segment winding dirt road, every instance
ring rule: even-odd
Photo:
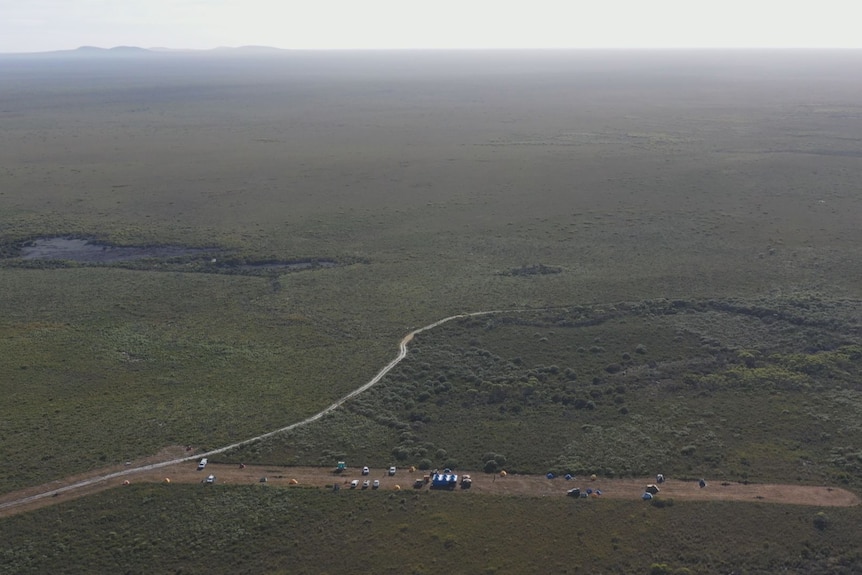
[[[49,502],[61,495],[75,493],[87,493],[98,490],[99,484],[134,475],[139,475],[223,453],[230,450],[251,444],[268,437],[310,424],[376,384],[407,356],[407,346],[417,334],[434,328],[455,319],[499,313],[505,310],[495,310],[453,315],[442,319],[408,333],[400,342],[398,355],[378,372],[371,380],[333,403],[319,412],[301,421],[254,437],[203,453],[190,454],[168,448],[159,454],[146,460],[126,466],[99,470],[0,496],[0,516],[9,514],[9,510],[20,508],[31,508],[34,503],[47,498]],[[508,310],[509,314],[524,310]],[[166,458],[166,454],[175,456]]]
[[[191,453],[178,446],[166,448],[154,456],[126,465],[101,469],[0,496],[0,517],[16,514],[112,488],[127,482],[162,482],[197,483],[211,473],[216,475],[218,484],[239,484],[258,483],[261,477],[267,477],[267,485],[290,485],[291,479],[303,485],[325,486],[339,483],[347,487],[351,479],[361,479],[358,470],[350,470],[339,476],[327,469],[299,467],[247,466],[242,469],[232,466],[210,464],[205,471],[196,471],[196,462],[295,428],[310,424],[376,384],[406,357],[409,344],[415,335],[456,319],[501,313],[515,313],[527,310],[493,310],[450,316],[408,333],[400,342],[398,355],[366,383],[319,412],[299,422],[235,443],[203,453]],[[661,497],[700,500],[718,499],[826,506],[852,506],[860,503],[859,497],[846,490],[829,487],[727,483],[701,488],[694,483],[669,480],[662,487]],[[604,498],[639,498],[650,479],[600,479],[595,482],[571,482],[560,479],[548,480],[544,476],[510,475],[505,478],[482,474],[474,476],[473,487],[464,493],[487,493],[541,496],[564,496],[567,489],[575,487],[602,489]],[[394,489],[396,485],[409,490],[420,472],[411,474],[403,471],[392,478],[381,472],[369,477],[381,480],[381,489]]]

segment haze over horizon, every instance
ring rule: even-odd
[[[288,49],[602,49],[773,48],[862,49],[862,35],[858,34],[856,23],[862,15],[862,5],[851,0],[788,3],[780,0],[727,0],[723,2],[680,0],[620,0],[616,2],[544,0],[498,2],[489,0],[440,0],[431,4],[414,4],[408,7],[396,0],[333,0],[327,3],[261,0],[126,0],[121,3],[111,0],[0,0],[0,52],[39,52],[74,49],[80,46],[137,46],[145,48],[210,49],[222,46],[269,46]]]

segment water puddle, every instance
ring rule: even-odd
[[[24,260],[61,260],[88,263],[113,263],[145,259],[164,259],[203,254],[211,251],[201,248],[191,248],[179,246],[149,246],[145,247],[127,246],[114,246],[107,244],[95,243],[87,239],[64,237],[34,239],[21,246],[19,257]]]
[[[333,268],[339,265],[335,260],[310,258],[289,260],[232,260],[230,254],[218,248],[196,248],[173,245],[135,246],[116,246],[93,239],[62,236],[37,238],[23,243],[14,250],[14,257],[31,262],[46,261],[104,265],[129,263],[141,260],[159,260],[159,269],[165,270],[180,267],[185,271],[195,271],[205,273],[236,273],[250,275],[267,275],[273,273]],[[134,269],[140,269],[140,264],[136,264]]]

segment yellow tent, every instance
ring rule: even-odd
[[[500,478],[501,477],[505,477],[507,476],[507,472],[505,470],[501,470],[499,473]]]

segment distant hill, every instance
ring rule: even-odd
[[[8,58],[86,58],[90,59],[95,58],[103,59],[136,57],[135,58],[151,56],[154,52],[140,47],[130,46],[118,46],[110,48],[104,48],[93,46],[82,46],[75,49],[40,52],[14,53],[0,53],[0,56]]]
[[[143,48],[134,46],[118,46],[106,49],[98,47],[88,46],[81,46],[75,51],[84,52],[95,52],[100,53],[104,52],[115,53],[145,53],[150,51]]]
[[[120,57],[143,57],[160,54],[209,54],[216,53],[228,55],[242,55],[275,54],[287,52],[287,50],[273,47],[252,45],[236,47],[219,47],[211,49],[198,50],[194,49],[176,49],[164,47],[146,48],[134,46],[118,46],[107,48],[86,45],[75,49],[40,52],[16,53],[0,53],[0,56],[25,57],[93,57],[103,58]]]
[[[214,50],[219,51],[226,51],[248,53],[279,53],[288,51],[286,50],[268,46],[252,45],[247,45],[234,48],[230,47],[219,47]]]
[[[149,55],[151,51],[140,47],[132,46],[119,46],[108,48],[103,48],[91,46],[82,46],[69,52],[91,56],[104,57],[131,56],[136,56]]]

